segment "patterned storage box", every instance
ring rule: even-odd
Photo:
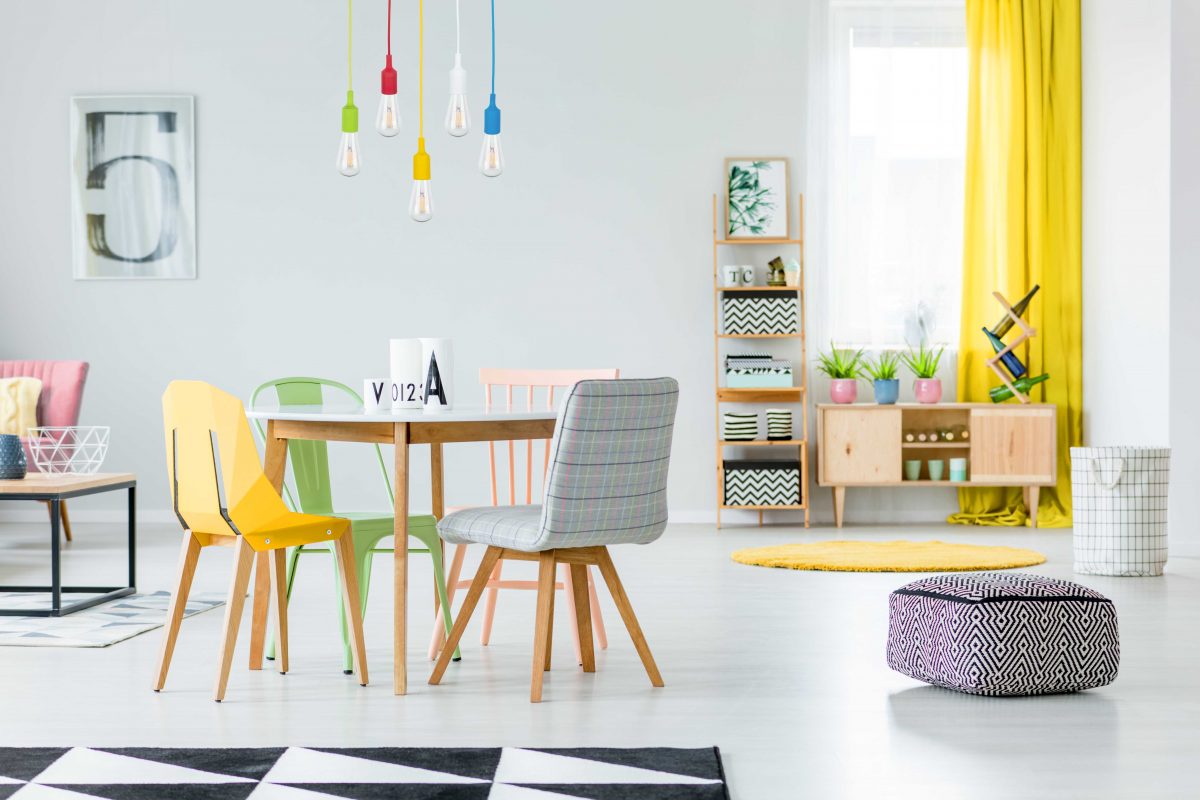
[[[723,310],[724,332],[728,334],[790,334],[798,332],[798,304],[796,295],[770,291],[748,291],[723,294]]]
[[[725,464],[724,487],[724,504],[730,506],[783,505],[798,505],[801,500],[799,461],[780,461],[726,460]]]
[[[1168,494],[1170,449],[1135,447],[1071,447],[1071,460],[1074,566],[1075,573],[1123,576],[1162,576],[1168,553]]]
[[[1117,615],[1112,602],[1099,593],[1078,584],[1025,573],[985,572],[936,576],[911,583],[891,593],[887,659],[890,668],[921,681],[967,693],[994,696],[1070,692],[1107,685],[1116,678],[1119,662]]]
[[[730,388],[790,388],[794,385],[793,376],[793,364],[790,360],[773,358],[767,354],[740,354],[727,356],[725,364],[726,386]]]

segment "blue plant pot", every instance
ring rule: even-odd
[[[0,435],[0,479],[6,480],[26,478],[27,470],[27,463],[23,445],[20,438],[14,434]]]
[[[874,380],[873,385],[875,400],[879,404],[895,404],[898,399],[900,383],[899,379],[885,379],[883,380]]]

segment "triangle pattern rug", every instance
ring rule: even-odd
[[[162,800],[383,800],[568,800],[572,798],[602,800],[730,800],[717,748],[334,748],[71,748],[0,748],[0,800]]]
[[[165,590],[146,594],[136,594],[61,617],[30,617],[0,616],[0,646],[81,647],[105,647],[160,627],[164,624],[171,594]],[[27,593],[9,592],[0,594],[0,607],[20,609],[46,607],[49,596],[47,592]],[[224,593],[197,593],[188,598],[185,613],[186,618],[220,606],[225,602]],[[86,599],[90,595],[80,593],[70,595],[71,601]],[[0,800],[5,797],[0,788]]]

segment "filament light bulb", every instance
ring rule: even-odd
[[[388,137],[396,136],[401,130],[401,117],[398,109],[397,98],[397,74],[392,65],[392,58],[390,54],[386,56],[386,64],[381,73],[381,94],[376,119],[376,130],[382,135]]]
[[[409,206],[409,214],[414,221],[423,222],[431,219],[433,212],[433,203],[431,185],[430,157],[425,150],[425,138],[418,138],[418,149],[413,158],[413,186]]]
[[[503,171],[504,164],[500,139],[501,123],[501,113],[495,102],[495,93],[490,95],[489,105],[485,110],[484,139],[479,161],[479,169],[485,176],[492,177],[499,176]]]
[[[466,135],[470,129],[470,123],[469,108],[466,97],[466,73],[461,64],[461,54],[456,53],[454,66],[449,73],[450,97],[444,124],[447,132],[452,136],[459,137]]]
[[[342,132],[337,159],[337,170],[344,176],[353,176],[358,174],[360,170],[360,158],[358,138],[358,109],[354,104],[353,91],[347,91],[347,103],[342,109]]]

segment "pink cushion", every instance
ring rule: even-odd
[[[41,379],[43,386],[38,405],[38,425],[60,427],[78,425],[82,394],[89,366],[86,361],[0,361],[0,378],[21,377],[31,377]]]

